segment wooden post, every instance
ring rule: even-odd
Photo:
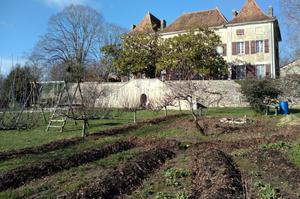
[[[85,119],[83,121],[82,133],[82,137],[86,137],[84,136],[88,135],[88,130],[89,124],[88,126],[88,121],[89,120]]]
[[[134,123],[136,123],[136,109],[134,112]]]
[[[179,106],[179,111],[181,112],[182,111],[181,108],[181,102],[179,98],[178,102]]]

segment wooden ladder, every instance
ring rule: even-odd
[[[60,132],[62,133],[66,124],[67,118],[66,116],[63,116],[61,107],[59,105],[66,88],[64,84],[64,87],[60,93],[58,97],[58,99],[53,111],[50,117],[49,123],[48,123],[47,127],[46,132],[48,132],[50,128],[60,128]]]

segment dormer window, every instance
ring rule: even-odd
[[[239,36],[244,35],[244,29],[237,29],[236,32],[237,35]]]

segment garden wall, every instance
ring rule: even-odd
[[[202,104],[212,107],[243,107],[248,105],[240,91],[240,85],[234,81],[224,80],[203,81],[203,80],[189,82],[185,81],[162,82],[158,79],[135,79],[128,82],[108,83],[102,83],[97,85],[98,94],[100,92],[105,94],[97,98],[96,106],[106,106],[118,108],[124,108],[122,107],[133,108],[140,105],[141,99],[146,100],[147,105],[158,108],[162,106],[162,101],[171,96],[171,90],[178,89],[179,90],[190,89],[185,88],[185,85],[189,84],[190,88],[192,84],[193,90],[197,90],[192,96],[198,98]],[[188,104],[183,100],[174,100],[173,105],[168,108],[173,109],[177,109],[188,110]],[[84,83],[81,88],[85,94],[90,94],[90,88],[96,85],[96,83]]]

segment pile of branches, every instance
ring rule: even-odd
[[[100,179],[96,180],[89,184],[81,188],[75,192],[65,197],[69,198],[116,198],[123,194],[127,194],[131,192],[138,186],[142,183],[143,180],[157,169],[168,159],[174,158],[174,153],[166,149],[158,148],[144,152],[131,160],[126,162],[122,164],[115,170],[109,173],[104,179]]]
[[[37,179],[42,177],[51,175],[60,171],[68,169],[74,167],[100,159],[108,156],[112,154],[131,149],[135,147],[135,144],[125,141],[122,141],[111,144],[95,149],[93,149],[74,154],[68,157],[56,158],[57,159],[48,160],[32,165],[23,166],[15,169],[4,174],[0,175],[0,191],[3,191],[9,188],[16,188],[34,179]]]
[[[201,150],[196,152],[194,162],[193,170],[195,175],[193,181],[193,192],[191,198],[207,199],[220,198],[229,198],[240,199],[244,198],[244,192],[241,174],[231,158],[223,152],[215,149],[210,149],[206,151]]]

